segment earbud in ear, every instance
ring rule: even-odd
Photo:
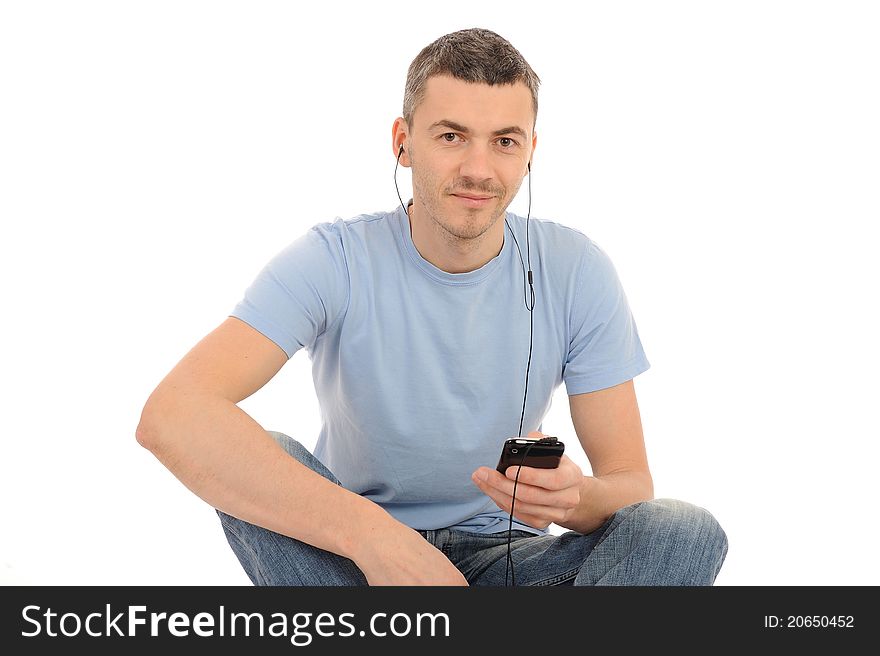
[[[403,154],[404,150],[404,148],[402,144],[399,147],[398,158]]]
[[[530,160],[527,164],[528,171],[530,172],[531,165],[531,161]]]

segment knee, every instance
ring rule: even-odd
[[[679,543],[679,547],[701,551],[704,557],[717,561],[719,569],[727,553],[728,543],[726,533],[714,516],[706,509],[690,503],[674,499],[664,498],[649,501],[639,505],[638,512],[645,515],[648,522],[663,535]]]

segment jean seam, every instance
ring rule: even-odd
[[[580,570],[580,566],[569,571],[542,581],[538,581],[532,585],[537,586],[552,586],[559,585],[567,581],[576,577]]]

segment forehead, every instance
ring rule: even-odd
[[[528,131],[534,123],[534,113],[531,92],[522,81],[512,84],[490,85],[483,83],[472,83],[444,75],[428,78],[423,99],[415,109],[413,115],[413,122],[422,128],[441,120],[450,120],[476,130],[485,129],[489,131],[496,129],[500,126],[519,126]]]

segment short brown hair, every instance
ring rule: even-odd
[[[426,84],[429,78],[436,75],[449,75],[462,81],[486,83],[490,85],[524,83],[531,92],[535,117],[537,118],[539,78],[521,54],[510,42],[489,29],[469,28],[441,36],[422,50],[409,66],[403,102],[403,117],[410,126],[415,109],[424,97]]]

